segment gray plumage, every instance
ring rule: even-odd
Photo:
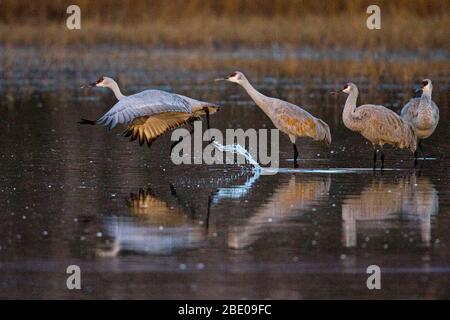
[[[406,121],[411,124],[416,133],[417,137],[420,139],[425,139],[432,135],[438,125],[439,119],[439,108],[432,99],[432,82],[428,79],[422,80],[422,94],[420,98],[413,98],[404,106],[401,112],[401,117]]]
[[[226,78],[217,80],[225,80],[236,83],[242,86],[253,100],[272,121],[276,128],[288,135],[294,147],[294,163],[296,164],[298,153],[297,148],[295,144],[298,137],[308,137],[318,141],[323,141],[331,145],[331,135],[329,127],[324,121],[315,117],[305,110],[298,106],[283,100],[266,96],[257,91],[249,82],[243,73],[239,72],[234,72]]]
[[[137,117],[150,116],[165,112],[180,112],[190,114],[192,113],[193,106],[191,103],[196,100],[193,100],[189,102],[178,95],[159,90],[147,90],[136,94],[122,98],[107,112],[97,120],[97,123],[113,128],[119,123],[122,124],[127,124]]]
[[[139,139],[141,145],[146,141],[149,146],[156,139],[167,131],[178,127],[187,123],[198,119],[203,115],[208,115],[214,113],[219,110],[219,106],[180,95],[159,90],[148,90],[128,96],[125,96],[121,93],[117,83],[113,79],[106,77],[101,77],[97,82],[86,86],[91,87],[107,87],[111,89],[119,101],[108,111],[96,121],[82,119],[82,124],[98,124],[103,125],[111,129],[120,124],[126,124],[128,126],[124,133],[125,136],[131,136],[131,140]]]
[[[374,150],[378,147],[382,149],[385,144],[392,145],[401,149],[407,148],[413,152],[416,150],[417,144],[415,133],[410,124],[406,122],[396,113],[380,105],[374,105],[368,104],[356,107],[357,98],[359,93],[356,85],[352,83],[348,83],[342,91],[348,94],[343,113],[343,121],[345,126],[351,130],[359,133],[373,144]],[[381,159],[383,168],[384,162],[384,154],[382,150]],[[376,162],[376,153],[374,159],[374,169]]]

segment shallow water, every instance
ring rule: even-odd
[[[302,85],[288,79],[278,81],[268,78],[255,83],[263,92],[301,105],[330,124],[334,141],[330,148],[308,140],[298,140],[301,160],[297,169],[293,168],[292,149],[287,137],[280,133],[280,169],[277,175],[260,175],[249,166],[225,165],[172,165],[169,154],[170,134],[161,138],[149,149],[121,138],[120,129],[108,132],[102,128],[77,126],[80,117],[95,118],[115,102],[110,93],[99,89],[88,91],[34,90],[31,95],[3,98],[1,124],[3,139],[0,161],[0,202],[3,208],[0,229],[0,298],[273,298],[301,299],[307,298],[450,298],[450,215],[448,121],[449,82],[437,83],[433,98],[441,108],[441,121],[435,134],[423,144],[429,158],[414,169],[410,154],[388,148],[386,152],[386,171],[372,172],[371,149],[362,137],[347,130],[342,124],[341,115],[344,97],[328,96],[329,89],[344,79],[333,79],[325,88],[318,86],[307,93]],[[242,89],[230,84],[183,83],[179,78],[161,87],[204,100],[221,102],[224,106],[220,114],[211,118],[213,126],[219,128],[271,128],[271,122],[250,101]],[[374,91],[362,89],[360,102],[383,103],[398,112],[410,96],[412,84],[388,84]],[[65,269],[74,263],[82,269],[82,291],[67,290]],[[366,268],[373,264],[380,266],[382,273],[382,290],[369,291],[366,286]],[[146,84],[138,81],[135,88],[144,89]],[[206,80],[210,73],[198,76]]]

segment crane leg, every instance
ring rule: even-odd
[[[169,185],[171,194],[183,208],[185,208],[186,212],[187,210],[191,216],[194,217],[196,212],[195,213],[195,208],[188,202],[183,200],[178,194],[173,184],[171,182]]]
[[[206,224],[205,222],[206,231],[208,231],[209,227],[209,222],[211,207],[212,200],[212,196],[210,194],[208,197],[207,209]]]
[[[207,125],[207,129],[210,129],[210,115],[209,110],[206,106],[204,109],[206,115]],[[214,137],[209,140],[208,145],[212,143],[214,141]]]
[[[383,149],[381,149],[381,170],[385,169],[384,168],[384,163],[385,157]]]
[[[189,135],[183,136],[185,137],[180,137],[178,141],[174,141],[171,145],[170,150],[171,153],[173,149],[177,144],[178,144],[186,137],[192,135],[194,131],[194,127],[193,126],[189,132]]]
[[[373,169],[375,172],[376,168],[377,154],[377,152],[376,147],[375,149],[374,147],[373,160]]]
[[[203,110],[205,111],[207,123],[207,129],[210,129],[210,117],[209,110],[206,106]]]
[[[424,151],[422,146],[422,142],[423,141],[419,140],[418,146],[424,160],[426,159]]]
[[[293,145],[294,153],[294,167],[296,168],[298,167],[298,163],[297,161],[299,153],[295,143],[291,144]]]

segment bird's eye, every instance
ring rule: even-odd
[[[428,81],[422,81],[422,86],[424,86],[424,87],[428,85]]]

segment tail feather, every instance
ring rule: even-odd
[[[320,119],[316,119],[318,120],[319,127],[318,129],[319,139],[317,140],[324,141],[330,146],[332,141],[330,129],[327,123]]]
[[[96,120],[92,120],[84,119],[84,118],[79,121],[77,122],[80,124],[96,125],[97,124]]]
[[[193,108],[192,113],[197,116],[202,116],[206,114],[204,110],[205,107],[208,108],[209,113],[210,115],[215,113],[220,110],[220,106],[212,104],[209,104],[211,105],[197,107]]]
[[[405,137],[404,146],[410,149],[410,151],[414,153],[416,151],[417,147],[417,137],[415,132],[411,124],[407,123],[406,124],[404,128],[405,128]]]

